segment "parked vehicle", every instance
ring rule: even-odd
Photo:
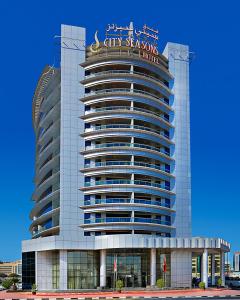
[[[240,288],[240,278],[238,277],[225,277],[225,285],[228,286],[228,287],[233,289],[234,288]]]

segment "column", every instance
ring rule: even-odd
[[[151,286],[155,286],[156,284],[156,248],[151,248],[151,254],[150,261],[151,267],[150,271],[151,273],[150,280],[150,284]]]
[[[208,250],[206,249],[204,249],[204,251],[202,255],[202,269],[201,273],[202,275],[201,282],[202,280],[205,284],[206,289],[208,286]]]
[[[223,252],[222,251],[220,255],[221,259],[221,274],[222,286],[225,286],[225,253]]]
[[[102,249],[101,251],[100,249],[100,287],[104,288],[105,286],[106,288],[106,249]]]
[[[67,251],[65,250],[60,250],[59,253],[59,290],[67,290]]]
[[[211,256],[211,281],[213,287],[215,284],[215,256],[213,253]]]

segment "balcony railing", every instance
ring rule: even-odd
[[[136,185],[143,185],[148,186],[155,187],[163,189],[170,190],[170,187],[165,185],[165,184],[158,183],[146,181],[138,180],[117,179],[116,179],[111,179],[113,180],[103,180],[92,182],[85,182],[85,187],[97,186],[102,185],[123,185],[127,184]]]
[[[169,102],[167,99],[163,98],[160,97],[155,94],[151,93],[141,90],[135,89],[117,88],[114,88],[110,89],[104,89],[92,91],[89,93],[85,93],[85,97],[93,95],[95,95],[107,93],[134,93],[149,96],[154,98],[169,106]]]
[[[48,227],[43,227],[39,230],[36,231],[32,231],[32,237],[35,237],[48,230],[56,230],[58,228],[59,224],[58,222],[57,224],[50,227],[46,226]]]
[[[159,78],[149,75],[145,73],[133,71],[125,70],[107,70],[109,71],[105,71],[93,73],[90,74],[85,76],[86,79],[91,78],[98,76],[105,75],[114,75],[123,74],[138,75],[149,78],[155,81],[159,82],[165,86],[167,88],[169,87]]]
[[[98,112],[102,112],[118,110],[135,111],[143,112],[146,113],[154,115],[164,120],[165,121],[169,122],[169,118],[164,116],[164,114],[162,114],[146,109],[136,107],[126,106],[109,106],[107,107],[103,107],[94,109],[87,111],[86,111],[85,115],[89,114],[90,113]]]
[[[108,199],[103,199],[85,200],[83,205],[88,206],[102,204],[131,204],[129,203],[139,204],[152,205],[159,206],[163,207],[170,208],[170,203],[165,202],[165,203],[162,201],[151,200],[141,199],[133,198],[135,199],[127,198],[106,198]]]
[[[134,143],[128,143],[120,142],[118,143],[108,143],[96,144],[93,146],[88,146],[87,145],[86,150],[91,149],[111,148],[127,147],[134,148],[141,148],[156,151],[166,155],[170,156],[170,153],[167,151],[161,148],[156,147],[147,145],[146,144]]]
[[[100,218],[86,219],[84,220],[84,224],[88,224],[107,223],[123,223],[127,222],[136,223],[143,223],[154,224],[171,226],[171,222],[169,221],[164,221],[160,219],[143,218],[139,217],[133,217],[135,218],[127,217],[108,217],[104,218]]]
[[[170,171],[165,169],[165,167],[160,165],[154,164],[145,163],[136,161],[133,162],[129,161],[108,161],[106,162],[96,162],[95,165],[85,164],[85,168],[98,167],[115,166],[138,166],[152,168],[163,171],[169,173],[170,173]]]
[[[168,139],[169,139],[169,134],[149,127],[137,125],[125,124],[109,124],[105,125],[98,125],[94,127],[89,128],[86,130],[84,131],[86,132],[98,130],[113,129],[133,129],[142,130],[146,131],[153,132],[162,136]]]

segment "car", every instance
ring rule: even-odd
[[[226,277],[225,280],[225,285],[228,286],[228,287],[233,289],[234,288],[240,288],[240,278],[238,277]]]

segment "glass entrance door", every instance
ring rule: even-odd
[[[125,288],[145,287],[148,284],[150,271],[149,269],[149,265],[150,254],[148,250],[136,250],[136,254],[129,250],[124,249],[123,251],[115,252],[107,252],[107,286],[113,288],[115,285],[116,278],[122,280]],[[118,261],[117,262],[117,271],[114,275],[114,260]]]

